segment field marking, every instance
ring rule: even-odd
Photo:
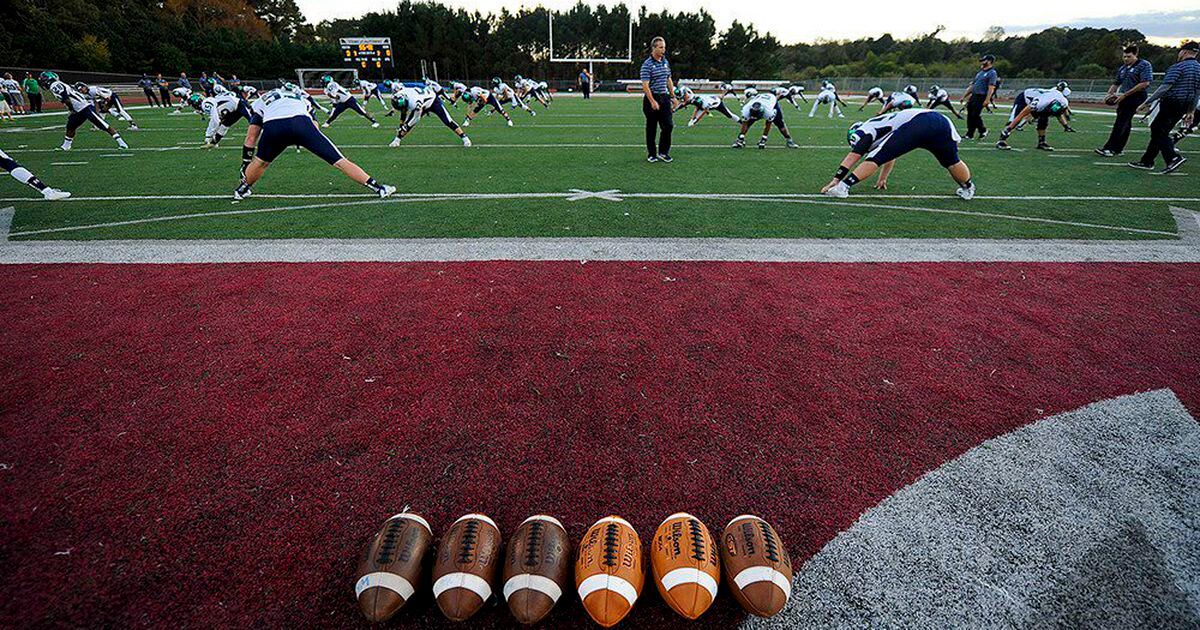
[[[85,165],[90,162],[84,161],[76,161],[74,162],[51,162],[50,165],[53,166],[62,166],[81,165]]]

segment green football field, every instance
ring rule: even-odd
[[[674,164],[646,164],[639,100],[603,96],[589,101],[564,96],[534,117],[516,110],[512,129],[498,116],[481,116],[467,131],[476,145],[468,149],[434,118],[425,119],[400,148],[388,148],[396,119],[382,118],[378,130],[348,111],[326,132],[345,154],[378,179],[398,186],[399,196],[380,201],[309,153],[287,152],[273,164],[249,200],[235,204],[229,196],[237,184],[244,122],[216,149],[201,149],[205,122],[195,114],[172,115],[157,109],[133,109],[140,131],[122,131],[132,148],[121,152],[105,134],[82,128],[71,152],[58,151],[65,115],[23,118],[0,127],[0,146],[48,182],[76,195],[67,202],[45,203],[10,180],[0,191],[3,207],[14,206],[11,239],[119,239],[528,237],[979,238],[1159,239],[1176,237],[1171,205],[1200,209],[1192,163],[1169,177],[1124,168],[1145,145],[1149,133],[1139,125],[1124,156],[1106,161],[1091,152],[1105,140],[1112,116],[1089,111],[1076,112],[1073,122],[1079,133],[1066,134],[1052,121],[1049,139],[1058,152],[1034,151],[1035,133],[1030,127],[1011,138],[1016,151],[1002,153],[993,146],[1007,112],[990,115],[991,136],[984,142],[965,140],[959,149],[975,176],[979,197],[968,203],[953,196],[954,184],[928,153],[918,152],[901,159],[885,192],[860,183],[849,200],[826,199],[817,194],[846,152],[846,127],[878,110],[874,105],[861,114],[853,102],[845,119],[811,118],[785,104],[786,121],[801,150],[788,150],[774,131],[768,151],[754,149],[762,124],[749,131],[747,149],[730,149],[738,128],[726,118],[709,116],[693,129],[685,126],[691,108],[676,114]],[[461,122],[463,107],[450,111]]]

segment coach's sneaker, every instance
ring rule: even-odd
[[[658,154],[658,161],[665,163],[669,163],[673,162],[673,158],[668,154]]]
[[[956,189],[955,194],[964,200],[970,200],[974,197],[976,189],[973,181],[969,181],[965,186],[961,185]]]
[[[43,195],[44,199],[52,201],[66,199],[72,195],[69,192],[48,187],[41,191]]]
[[[1097,155],[1108,158],[1114,157],[1118,154],[1108,149],[1104,148],[1099,148],[1094,150]]]
[[[401,141],[399,137],[395,138],[390,142],[388,146],[392,148],[398,147],[401,145]]]
[[[1127,163],[1127,165],[1132,168],[1140,170],[1152,170],[1155,166],[1152,164],[1147,164],[1143,162],[1139,161],[1135,161]]]
[[[647,159],[648,164],[649,163],[654,163],[658,162],[659,159],[657,155],[649,155]]]
[[[824,195],[839,198],[848,198],[850,190],[849,186],[843,181],[839,181],[836,185],[825,191]]]
[[[799,146],[794,140],[789,138],[786,142],[786,147],[790,149],[799,149]]]
[[[233,199],[236,201],[241,201],[251,196],[252,192],[250,186],[243,182],[233,193]]]
[[[1055,149],[1047,143],[1043,141],[1044,142],[1039,142],[1036,148],[1039,150],[1050,152],[1053,152]]]
[[[462,141],[463,146],[467,148],[471,147],[472,146],[472,142],[469,137],[465,136],[463,136]]]
[[[1188,159],[1179,154],[1175,159],[1168,163],[1165,168],[1158,173],[1164,175],[1169,174],[1175,171]]]

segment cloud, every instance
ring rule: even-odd
[[[1039,31],[1051,27],[1086,27],[1136,29],[1151,38],[1169,38],[1173,39],[1192,38],[1200,38],[1200,10],[1184,10],[1186,11],[1137,13],[1095,18],[1081,18],[1058,23],[1009,26],[1003,27],[1011,34],[1021,34]]]

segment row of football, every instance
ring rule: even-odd
[[[664,601],[676,612],[688,619],[696,619],[712,605],[724,572],[726,586],[746,611],[765,618],[780,612],[790,597],[792,574],[791,560],[776,530],[757,515],[740,515],[727,524],[718,543],[703,522],[688,513],[672,514],[659,525],[646,551],[634,527],[616,515],[600,519],[586,531],[574,555],[568,534],[560,521],[548,515],[535,515],[522,522],[510,540],[503,556],[501,534],[495,522],[484,514],[468,514],[454,521],[434,551],[432,528],[426,519],[409,511],[389,518],[372,540],[359,565],[354,591],[361,611],[371,622],[391,619],[424,585],[429,553],[433,553],[431,582],[433,595],[441,612],[452,621],[464,621],[479,612],[494,594],[496,584],[514,617],[522,624],[534,624],[545,618],[572,585],[588,615],[602,627],[613,627],[629,614],[642,592],[648,559],[650,574]]]

